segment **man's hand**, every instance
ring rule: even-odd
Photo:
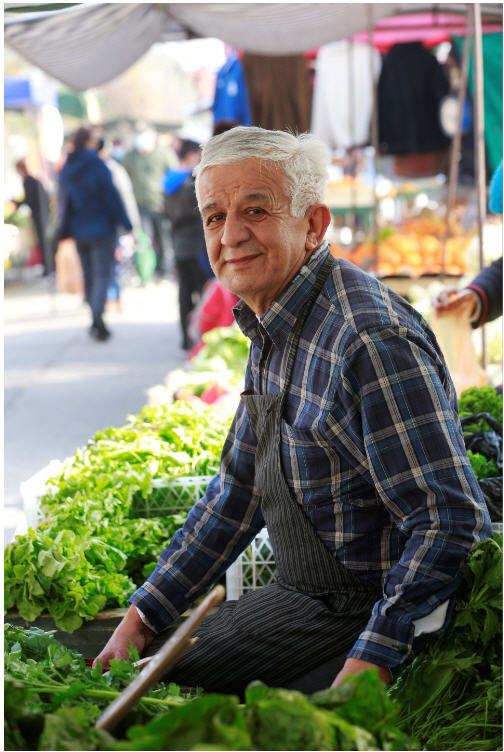
[[[431,300],[431,306],[434,313],[438,316],[440,316],[452,313],[460,314],[467,311],[470,317],[475,310],[478,302],[478,298],[475,292],[470,289],[459,290],[453,287],[447,287]]]
[[[93,662],[94,668],[99,660],[103,671],[107,671],[110,666],[110,660],[123,658],[128,661],[128,651],[131,643],[138,652],[140,656],[153,640],[155,633],[144,624],[134,606],[131,605],[126,615],[115,630],[105,647]]]
[[[392,677],[390,670],[367,661],[354,658],[347,658],[343,667],[338,674],[331,686],[334,687],[340,685],[344,678],[349,675],[358,673],[371,668],[377,669],[379,678],[384,684],[388,685],[391,683]]]

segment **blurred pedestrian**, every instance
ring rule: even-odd
[[[107,142],[101,139],[98,145],[98,152],[111,173],[113,182],[120,195],[134,230],[141,227],[140,215],[135,197],[131,180],[125,168],[115,158],[117,139],[112,142]],[[123,251],[124,243],[118,239],[114,255],[109,286],[107,292],[107,302],[112,302],[120,306],[120,295],[119,272]],[[131,242],[133,245],[135,239],[131,238]]]
[[[163,234],[162,219],[163,198],[162,179],[167,170],[175,167],[178,161],[175,152],[170,147],[160,147],[157,142],[157,133],[152,127],[146,127],[136,135],[133,148],[124,157],[121,162],[130,176],[138,206],[143,230],[151,239],[157,258],[157,274],[163,277],[166,271],[166,252]]]
[[[163,180],[164,200],[164,214],[172,223],[172,238],[179,289],[179,310],[182,335],[182,349],[189,350],[194,346],[188,330],[190,313],[198,302],[208,276],[201,263],[201,257],[205,250],[204,232],[195,194],[195,183],[192,172],[200,159],[200,146],[194,141],[185,139],[180,142],[179,153],[180,164],[178,168],[167,172]]]
[[[61,173],[60,183],[62,214],[57,234],[60,239],[71,237],[75,239],[84,277],[85,298],[91,309],[92,321],[90,336],[98,341],[106,341],[111,335],[103,321],[103,314],[119,228],[129,233],[132,226],[118,191],[113,182],[111,173],[97,153],[100,144],[101,134],[97,129],[83,126],[74,135],[74,149],[69,155]]]
[[[122,138],[117,137],[112,140],[112,148],[111,155],[113,159],[120,162],[124,157],[126,153],[126,150],[123,143]]]
[[[49,197],[41,181],[29,173],[25,157],[16,162],[15,167],[23,182],[24,198],[18,201],[13,201],[17,208],[24,204],[28,206],[30,210],[33,224],[35,231],[38,245],[40,250],[44,276],[49,275],[53,270],[52,256],[47,236],[47,228],[49,220],[50,210]]]

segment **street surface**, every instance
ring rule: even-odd
[[[122,310],[107,310],[104,318],[113,335],[108,342],[96,342],[89,337],[90,314],[80,295],[63,294],[55,290],[54,284],[38,279],[30,281],[15,281],[6,284],[4,296],[4,543],[10,542],[16,532],[24,532],[27,527],[19,485],[53,461],[73,455],[78,447],[84,446],[99,428],[124,425],[128,414],[137,413],[148,400],[148,389],[162,383],[170,370],[183,367],[185,356],[180,346],[176,284],[170,280],[149,283],[143,287],[128,287],[122,291]]]

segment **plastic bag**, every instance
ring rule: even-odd
[[[490,517],[492,522],[502,522],[503,518],[503,479],[502,476],[496,477],[480,479],[478,482],[486,502]]]
[[[66,239],[59,242],[55,258],[56,287],[62,292],[69,293],[82,293],[84,289],[84,285],[82,268],[75,241],[72,239]]]
[[[487,413],[479,413],[461,418],[461,426],[466,429],[472,425],[480,425],[484,420],[491,430],[479,430],[463,436],[466,449],[482,455],[487,459],[493,461],[500,472],[500,476],[484,478],[479,478],[478,482],[484,497],[492,523],[502,522],[503,516],[503,493],[502,478],[503,456],[503,429],[499,422],[491,415]]]
[[[458,396],[464,389],[474,386],[478,387],[487,385],[488,379],[486,372],[480,366],[473,343],[473,330],[469,320],[468,312],[462,314],[437,316],[433,313],[431,317],[431,326],[437,339],[444,356]]]
[[[156,268],[157,262],[156,255],[150,239],[144,231],[139,228],[135,228],[134,233],[136,242],[135,249],[135,262],[140,278],[143,283],[148,282],[151,278]]]

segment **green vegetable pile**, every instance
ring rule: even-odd
[[[149,691],[114,731],[114,735],[95,729],[95,722],[103,710],[133,678],[137,671],[126,661],[113,661],[110,673],[104,677],[99,669],[88,668],[81,656],[58,643],[51,634],[34,628],[27,630],[5,625],[5,750],[41,749],[50,750],[172,750],[214,749],[239,750],[407,750],[419,747],[395,726],[399,708],[389,697],[374,671],[365,672],[344,682],[342,686],[307,697],[298,692],[269,688],[257,681],[246,689],[244,705],[233,695],[211,694],[191,697],[182,694],[178,686],[161,684]]]
[[[108,676],[88,667],[80,655],[58,644],[53,635],[34,628],[27,630],[5,625],[5,748],[15,750],[35,749],[84,750],[372,750],[502,750],[502,535],[476,544],[464,573],[464,581],[458,592],[453,622],[442,636],[432,639],[387,691],[373,670],[348,678],[340,687],[305,696],[293,691],[270,688],[256,682],[247,687],[243,704],[235,695],[209,694],[184,695],[178,686],[161,684],[151,690],[110,735],[96,729],[94,723],[103,710],[136,674],[131,663],[115,661]]]
[[[126,426],[99,431],[84,449],[78,451],[49,482],[50,491],[41,499],[41,510],[44,520],[36,529],[16,538],[5,550],[4,582],[6,610],[16,609],[25,620],[33,621],[46,609],[60,630],[72,632],[105,607],[123,607],[131,594],[152,570],[162,550],[185,521],[186,513],[148,519],[131,518],[134,499],[147,497],[151,492],[153,479],[215,474],[218,469],[221,449],[231,418],[210,407],[177,402],[171,405],[144,407],[139,415],[130,416]]]
[[[244,335],[236,323],[230,326],[215,328],[203,334],[202,339],[205,346],[191,359],[191,370],[198,372],[212,372],[215,380],[215,375],[219,375],[219,380],[221,376],[230,385],[240,385],[243,381],[251,341]]]
[[[42,749],[48,750],[63,749],[85,750],[105,749],[116,740],[93,726],[105,707],[111,703],[139,672],[129,661],[111,661],[110,673],[103,675],[99,666],[95,669],[88,667],[80,654],[65,647],[53,637],[54,632],[45,632],[35,627],[28,630],[4,624],[4,749],[17,750]],[[129,715],[130,723],[146,722],[168,708],[178,707],[187,700],[175,684],[159,684],[144,695],[139,704]],[[135,661],[139,656],[132,651],[130,658]]]
[[[499,475],[499,471],[495,462],[491,459],[487,459],[485,456],[478,452],[474,453],[470,450],[467,450],[467,454],[471,464],[471,466],[475,474],[477,479],[482,479],[491,477],[495,477]]]
[[[502,426],[503,416],[503,399],[502,394],[498,394],[493,387],[486,386],[484,387],[471,387],[462,391],[459,400],[459,414],[461,418],[480,413],[487,413],[494,417]],[[477,430],[482,430],[479,426]]]
[[[476,545],[464,573],[464,582],[457,595],[455,614],[451,625],[443,635],[429,642],[427,647],[402,673],[389,692],[402,708],[399,725],[404,732],[415,736],[425,750],[502,750],[502,713],[503,707],[502,658],[502,536],[497,535]]]

